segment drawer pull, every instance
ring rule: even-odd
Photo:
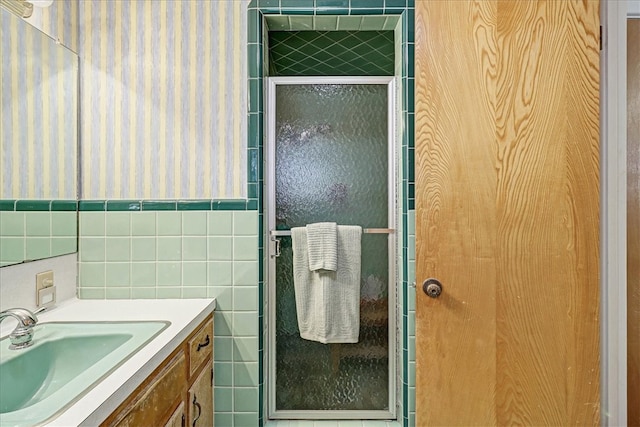
[[[199,409],[198,410],[197,416],[194,418],[192,423],[192,427],[195,427],[197,422],[201,415],[202,410],[201,406],[197,401],[197,396],[194,394],[193,402],[192,402],[195,408]]]
[[[200,351],[200,349],[209,345],[210,343],[210,339],[208,333],[205,340],[203,343],[199,343],[197,347],[196,351]]]

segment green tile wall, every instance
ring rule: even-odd
[[[259,378],[258,355],[258,266],[258,212],[247,210],[144,210],[145,205],[164,208],[170,204],[140,203],[142,210],[124,211],[108,210],[111,201],[101,203],[102,210],[81,210],[79,214],[79,294],[81,298],[105,298],[109,299],[132,298],[193,298],[216,297],[214,362],[216,426],[258,426],[258,388]],[[170,206],[177,209],[181,201]],[[114,205],[125,208],[128,204]]]
[[[76,252],[77,248],[76,219],[76,211],[43,211],[39,210],[33,211],[6,211],[2,210],[0,216],[0,266],[12,264],[28,260],[38,259]]]
[[[407,320],[407,329],[405,334],[407,343],[407,374],[405,380],[408,390],[407,406],[408,425],[415,426],[415,349],[415,316],[416,300],[415,283],[416,279],[415,274],[415,210],[409,210],[407,214],[407,260],[406,264],[407,284],[404,288],[407,292],[406,306]]]

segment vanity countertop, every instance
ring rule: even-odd
[[[52,426],[97,425],[116,409],[171,352],[215,309],[216,299],[174,299],[152,300],[81,300],[73,298],[37,315],[39,322],[84,321],[169,321],[170,325],[123,363],[70,407],[46,424]],[[7,332],[2,324],[2,337]]]

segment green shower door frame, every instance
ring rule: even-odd
[[[274,77],[266,79],[265,168],[265,226],[268,249],[264,265],[266,269],[266,366],[267,414],[270,419],[395,419],[398,382],[396,345],[397,341],[396,206],[397,119],[396,78],[392,77]],[[320,221],[363,226],[362,248],[361,313],[361,343],[372,346],[371,353],[382,348],[387,350],[386,358],[371,357],[359,366],[350,366],[349,352],[355,350],[356,344],[322,344],[303,340],[296,335],[297,327],[291,272],[291,250],[290,228]],[[374,108],[372,122],[362,121],[346,131],[362,136],[360,140],[371,139],[370,134],[382,135],[383,140],[357,154],[342,151],[340,133],[351,124],[350,117]],[[298,102],[298,108],[319,105],[318,121],[299,123],[278,123],[278,91],[281,102],[288,99],[289,89],[292,102]],[[317,210],[310,206],[284,206],[288,198],[278,186],[297,185],[293,202],[298,203],[321,188],[332,201],[332,207]],[[328,150],[335,150],[338,161],[345,160],[342,165],[329,164],[324,173],[321,168],[312,169],[305,162],[311,160],[314,152],[322,156]],[[361,167],[369,155],[361,182],[341,182],[348,173],[344,170]],[[369,322],[372,313],[387,322],[376,332]],[[330,124],[324,116],[340,116],[339,124]],[[317,149],[309,148],[298,150],[301,144],[317,144]],[[362,99],[362,108],[353,108],[354,99]],[[329,108],[335,88],[336,108]],[[285,162],[296,162],[289,170],[283,171]],[[307,358],[316,359],[319,366],[309,366]],[[308,181],[291,176],[300,172]],[[374,107],[367,100],[382,104]],[[295,354],[303,363],[297,365]],[[382,303],[383,314],[377,313]],[[332,179],[339,174],[343,179]],[[289,179],[293,184],[282,184]],[[339,402],[344,395],[344,405]],[[368,313],[369,320],[362,318]]]

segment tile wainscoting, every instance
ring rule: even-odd
[[[241,426],[254,427],[258,425],[258,386],[259,378],[258,337],[259,261],[258,212],[249,210],[175,210],[179,207],[196,207],[195,203],[173,202],[112,202],[111,209],[141,206],[140,210],[108,210],[110,202],[87,202],[81,203],[79,249],[79,297],[86,298],[128,299],[217,297],[217,308],[215,314],[215,424],[222,426]],[[223,209],[236,206],[219,202],[213,209]],[[143,210],[147,208],[163,206],[172,210]],[[85,210],[90,206],[98,210]]]

